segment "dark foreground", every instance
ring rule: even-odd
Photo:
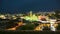
[[[52,31],[0,31],[0,34],[59,34],[60,32],[60,31],[54,31],[56,32]]]

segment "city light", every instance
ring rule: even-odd
[[[11,14],[5,14],[3,15],[1,13],[0,18],[1,20],[4,20],[5,19],[5,20],[10,20],[8,21],[9,24],[11,22],[12,24],[8,26],[9,28],[6,28],[6,30],[14,30],[15,31],[17,30],[17,28],[19,28],[19,27],[23,29],[26,27],[26,28],[32,27],[34,31],[43,31],[45,29],[45,27],[50,28],[51,31],[56,31],[57,30],[57,26],[58,26],[57,19],[54,17],[55,14],[52,13],[51,14],[48,11],[46,16],[46,12],[42,12],[42,13],[40,13],[40,15],[37,14],[36,13],[32,13],[32,11],[29,14],[26,15],[22,15],[22,14],[13,14],[11,15]],[[34,27],[31,26],[28,26],[28,24],[33,25]],[[20,26],[23,26],[24,28],[21,27]],[[14,24],[17,24],[17,25],[14,25]],[[37,27],[36,25],[38,25]],[[44,13],[44,14],[43,14]],[[6,22],[7,23],[7,22]],[[26,25],[27,25],[27,26]]]

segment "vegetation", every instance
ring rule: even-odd
[[[35,26],[34,24],[28,24],[26,25],[25,25],[16,29],[20,30],[32,30],[36,27]]]
[[[56,12],[55,16],[58,18],[60,18],[60,14],[59,16],[60,10],[55,10],[55,14]]]

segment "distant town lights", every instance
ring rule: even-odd
[[[0,18],[5,19],[7,18],[3,15],[0,15]]]

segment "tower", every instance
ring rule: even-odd
[[[29,16],[32,16],[32,11],[30,11]]]

